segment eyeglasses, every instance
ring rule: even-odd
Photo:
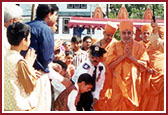
[[[128,32],[123,31],[122,34],[125,35],[127,34],[130,35],[133,33],[130,31],[126,31]]]

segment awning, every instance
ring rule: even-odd
[[[141,28],[140,27],[145,24],[150,24],[151,22],[151,20],[141,19],[113,19],[101,18],[97,18],[81,17],[70,17],[70,19],[68,25],[69,28],[79,27],[83,27],[87,29],[91,28],[95,29],[95,28],[99,29],[103,28],[104,29],[106,23],[111,21],[112,22],[117,23],[115,24],[119,25],[120,21],[128,20],[133,22],[135,27]],[[163,26],[164,26],[164,20],[157,20],[158,25]]]
[[[96,27],[97,29],[104,28],[104,27],[106,23],[105,19],[101,18],[95,18],[81,17],[71,17],[69,22],[68,25],[69,28],[79,27],[83,27],[87,29],[91,28],[95,29]]]

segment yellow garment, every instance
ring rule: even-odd
[[[19,62],[17,64],[17,68],[18,72],[17,70],[18,78],[19,82],[20,82],[24,89],[26,93],[30,93],[29,94],[33,91],[36,84],[37,77],[36,79],[35,73],[33,73],[34,71],[32,68],[32,72],[30,69],[27,64],[25,60],[19,60]]]
[[[104,92],[104,94],[100,94],[105,97],[106,97],[108,103],[103,103],[103,101],[102,101],[104,108],[99,106],[96,108],[100,108],[96,110],[102,110],[102,111],[106,110],[115,111],[128,111],[137,110],[139,106],[139,104],[141,93],[141,72],[145,70],[144,69],[140,69],[128,59],[126,59],[124,60],[116,66],[114,70],[110,70],[107,65],[106,68],[107,69],[106,76],[107,74],[106,78],[102,92]],[[109,48],[109,50],[107,54],[106,63],[108,65],[112,62],[113,62],[118,58],[123,55],[126,46],[120,41],[121,42],[114,42]],[[129,45],[132,56],[139,60],[144,61],[148,61],[148,56],[145,49],[143,45],[135,41],[132,41]],[[98,104],[101,105],[101,102]]]

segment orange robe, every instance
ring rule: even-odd
[[[111,42],[109,44],[105,44],[100,47],[103,48],[107,51],[106,52],[109,52],[109,48],[113,43],[114,42],[118,42],[118,39],[117,41],[114,37]],[[103,59],[102,57],[101,61],[105,66],[105,62],[107,55],[107,53],[106,53],[103,55]]]
[[[156,41],[147,46],[148,45],[146,45],[148,56],[149,54],[149,67],[154,69],[158,72],[157,73],[156,75],[152,75],[148,74],[146,75],[147,79],[145,83],[144,91],[144,95],[142,97],[141,105],[141,109],[144,111],[163,111],[164,109],[164,53],[163,44],[160,44]]]
[[[114,42],[109,48],[108,53],[107,51],[106,66],[106,78],[102,92],[100,95],[102,98],[103,100],[103,96],[104,96],[106,103],[104,102],[103,104],[98,101],[97,105],[98,105],[97,109],[95,110],[100,110],[104,111],[108,110],[109,111],[128,111],[137,110],[139,106],[139,104],[141,93],[141,87],[142,89],[141,80],[141,73],[146,70],[139,68],[133,63],[130,60],[126,59],[125,59],[116,66],[114,70],[110,70],[110,68],[108,68],[108,65],[112,62],[116,61],[116,59],[123,55],[125,50],[125,46],[126,47],[121,41],[119,42]],[[149,59],[146,51],[143,45],[133,40],[132,41],[129,45],[132,56],[139,60],[144,61],[146,62]],[[105,107],[100,107],[100,105],[104,106]]]

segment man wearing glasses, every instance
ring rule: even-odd
[[[106,77],[104,85],[106,85],[104,87],[109,90],[112,90],[110,94],[108,95],[109,103],[104,103],[105,109],[111,111],[131,111],[138,110],[141,93],[141,78],[142,72],[146,71],[147,62],[149,58],[145,49],[143,45],[133,40],[133,33],[134,35],[133,28],[133,23],[129,21],[121,21],[119,27],[121,39],[122,40],[118,42],[114,42],[109,48],[109,51],[107,52],[106,65],[107,63],[106,74],[110,77]],[[104,95],[106,97],[107,95],[108,94]]]

